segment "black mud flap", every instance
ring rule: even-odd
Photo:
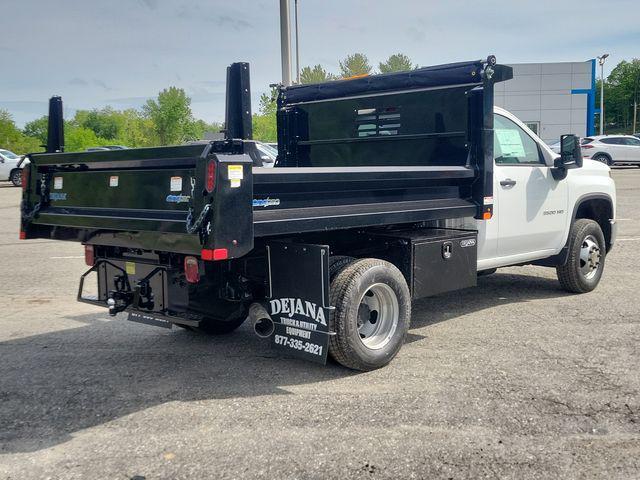
[[[327,358],[330,332],[328,326],[329,315],[331,308],[329,304],[329,246],[277,242],[271,242],[267,245],[269,266],[270,299],[268,309],[275,325],[272,341],[273,348],[287,354],[310,361],[325,364]]]

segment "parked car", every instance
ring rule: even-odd
[[[548,145],[551,150],[555,153],[560,154],[561,152],[561,143],[562,142],[558,141],[557,142],[549,144]],[[581,145],[584,145],[587,140],[590,140],[586,138],[580,138]]]
[[[253,161],[253,166],[260,167],[273,167],[275,163],[278,153],[276,149],[265,143],[254,140],[244,140],[245,147],[245,151]],[[210,143],[210,140],[199,140],[188,142],[189,145],[197,145]]]
[[[581,145],[584,158],[589,158],[606,164],[610,166],[617,164],[631,164],[640,165],[640,139],[631,135],[604,135],[584,138]]]
[[[5,149],[0,149],[0,181],[11,181],[14,186],[21,186],[21,168],[19,164],[23,157]]]

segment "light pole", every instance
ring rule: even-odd
[[[300,65],[299,50],[298,15],[298,0],[294,0],[294,7],[295,29],[295,34],[296,56],[296,83],[300,85]]]
[[[290,34],[289,0],[280,0],[280,13],[281,47],[282,77],[282,84],[286,86],[291,86],[291,55],[290,51],[291,47]]]
[[[601,78],[600,113],[600,135],[604,135],[604,74],[604,64],[606,59],[610,54],[606,53],[597,57],[601,70]]]

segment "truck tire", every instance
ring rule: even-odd
[[[329,318],[329,331],[336,333],[330,337],[329,352],[336,361],[346,367],[357,370],[368,371],[382,367],[391,361],[402,346],[409,327],[411,314],[411,300],[409,290],[403,275],[393,264],[379,259],[368,258],[354,261],[340,271],[331,281],[330,304],[335,307]]]
[[[209,335],[221,335],[231,333],[243,324],[248,315],[248,306],[244,304],[239,304],[227,302],[229,304],[224,306],[218,315],[214,316],[208,315],[203,317],[198,327],[193,327],[181,326],[189,330]]]
[[[577,219],[572,226],[569,239],[569,252],[567,262],[563,265],[556,267],[558,278],[563,289],[575,293],[585,293],[593,290],[598,284],[602,275],[605,263],[606,250],[604,236],[598,223],[589,219]]]
[[[329,262],[329,272],[330,282],[335,276],[335,275],[352,262],[353,262],[354,258],[349,256],[331,256]]]
[[[9,179],[12,183],[14,186],[19,187],[21,186],[21,182],[22,174],[21,169],[15,169],[10,172],[10,176]]]

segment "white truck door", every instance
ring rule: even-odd
[[[498,234],[497,247],[497,257],[521,256],[535,258],[536,252],[549,251],[556,251],[562,246],[566,232],[567,204],[567,182],[554,180],[549,167],[545,165],[536,140],[517,124],[507,117],[496,114],[494,122],[494,154],[495,158],[494,181],[494,201],[497,205]]]

